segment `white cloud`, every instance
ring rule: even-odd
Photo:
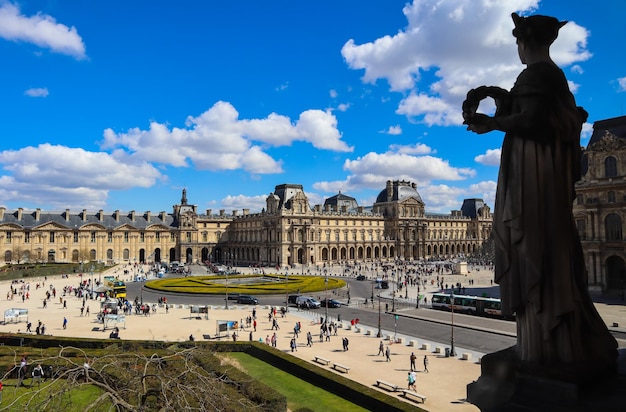
[[[500,166],[501,149],[488,149],[485,154],[482,154],[475,157],[474,160],[478,163],[489,166]]]
[[[350,104],[348,103],[342,103],[337,106],[337,110],[341,112],[345,112],[350,108]]]
[[[50,94],[47,88],[32,88],[25,91],[24,94],[31,97],[46,97]]]
[[[401,145],[393,144],[389,146],[390,152],[393,152],[401,154],[418,155],[425,155],[435,153],[432,148],[422,143],[418,143],[413,145]]]
[[[402,133],[402,129],[400,125],[394,125],[396,126],[391,126],[385,131],[383,131],[383,133],[391,135],[401,135]]]
[[[412,118],[418,118],[430,125],[442,125],[461,124],[460,105],[469,89],[485,84],[498,86],[510,89],[522,68],[511,32],[513,25],[510,15],[513,10],[527,15],[537,9],[539,0],[511,0],[504,2],[489,0],[479,0],[470,2],[466,0],[415,0],[402,9],[409,24],[394,35],[387,35],[367,43],[357,45],[354,40],[347,41],[342,48],[342,55],[350,68],[364,71],[362,81],[374,84],[379,79],[386,79],[391,90],[408,94],[400,103],[396,113]],[[585,49],[589,31],[573,22],[562,28],[559,37],[552,47],[552,56],[558,65],[568,65],[589,59],[592,55]],[[421,76],[426,70],[434,74],[434,81],[432,76]]]
[[[423,182],[434,180],[462,180],[468,177],[475,175],[475,171],[467,168],[455,168],[450,166],[448,161],[431,156],[414,156],[406,154],[389,152],[381,154],[371,152],[354,160],[345,160],[343,169],[355,175],[376,175],[381,177],[385,181],[390,178],[396,179],[400,176],[405,176],[412,177],[408,180]]]
[[[105,149],[120,148],[129,152],[131,156],[148,162],[153,162],[180,167],[188,167],[190,162],[197,168],[203,170],[227,170],[242,169],[255,174],[282,173],[282,164],[263,151],[263,146],[289,146],[295,141],[309,142],[314,148],[344,152],[354,150],[341,140],[341,134],[337,128],[337,120],[331,113],[318,110],[309,110],[302,112],[297,122],[292,122],[288,117],[274,113],[269,114],[265,119],[239,119],[239,114],[230,103],[221,101],[197,117],[188,116],[185,128],[169,127],[164,124],[152,122],[148,130],[134,128],[125,133],[116,133],[110,129],[106,129],[101,147]]]
[[[334,98],[338,97],[338,92],[336,90],[332,89],[329,92],[330,97],[334,99]]]
[[[231,210],[241,210],[245,208],[250,210],[251,213],[259,212],[266,207],[266,199],[268,195],[249,196],[241,195],[231,196],[233,195],[229,195],[220,201],[222,207]]]
[[[572,66],[570,70],[571,70],[572,73],[579,74],[583,74],[584,72],[583,68],[579,65],[576,64]]]
[[[581,139],[581,143],[582,145],[585,140],[587,142],[583,144],[589,143],[588,142],[593,132],[593,124],[586,122],[582,124]]]
[[[109,190],[124,190],[136,187],[150,187],[164,178],[154,166],[144,162],[137,162],[122,153],[111,154],[87,151],[80,148],[72,148],[58,145],[42,144],[36,147],[27,147],[17,150],[8,150],[0,152],[0,162],[8,173],[0,177],[0,197],[5,201],[32,202],[38,204],[51,204],[61,207],[80,208],[93,208],[104,207]]]
[[[621,77],[623,78],[618,78],[617,80],[619,87],[619,91],[621,92],[625,92],[626,90],[626,77]]]
[[[54,52],[72,56],[77,59],[82,59],[86,58],[84,43],[76,28],[67,26],[57,22],[53,17],[41,13],[28,17],[21,14],[19,9],[15,4],[4,2],[0,6],[0,37],[7,40],[31,43],[43,48],[49,48]]]

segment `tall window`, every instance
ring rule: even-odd
[[[112,236],[113,238],[112,234],[113,236],[112,232],[108,232],[107,235],[107,239],[108,243],[112,243]]]
[[[605,177],[609,178],[612,177],[616,177],[617,175],[617,163],[616,158],[612,156],[608,156],[605,160]]]
[[[586,220],[584,219],[577,219],[576,222],[577,227],[579,236],[581,240],[586,240]]]
[[[96,233],[97,232],[93,231],[90,234],[90,239],[91,243],[95,243],[96,241]]]
[[[127,243],[129,242],[129,233],[130,232],[126,231],[124,233],[124,242]]]
[[[140,232],[140,242],[144,242],[145,240],[145,234],[144,232]]]
[[[6,233],[6,243],[11,243],[12,241],[12,232],[8,231]]]
[[[609,191],[607,194],[607,198],[609,203],[615,203],[615,200],[616,196],[614,191]]]
[[[73,241],[74,243],[78,243],[79,239],[79,235],[77,231],[76,230],[73,234]]]
[[[622,224],[621,217],[618,215],[613,213],[608,215],[605,220],[606,240],[622,240]]]
[[[49,235],[50,243],[54,243],[55,241],[55,232],[50,232]]]
[[[160,232],[155,232],[155,238],[158,242],[160,239]]]
[[[30,243],[30,234],[32,234],[28,231],[27,231],[24,233],[25,237],[25,243]]]

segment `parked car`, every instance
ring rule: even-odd
[[[361,281],[366,280],[366,276],[361,274],[362,275],[358,275],[356,278],[356,280]]]
[[[259,303],[258,299],[252,296],[246,295],[239,295],[238,300],[237,298],[237,303],[244,304],[251,304],[258,305]]]
[[[336,300],[332,299],[324,299],[320,301],[321,307],[326,307],[327,303],[328,304],[328,308],[338,308],[342,306],[342,303]]]
[[[313,309],[320,308],[321,306],[320,302],[315,299],[311,297],[305,296],[299,296],[296,300],[296,306],[303,308]]]

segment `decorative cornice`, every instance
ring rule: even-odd
[[[618,150],[626,148],[626,140],[618,137],[607,130],[606,130],[604,135],[601,139],[590,146],[588,150],[592,151],[601,152],[614,152]]]

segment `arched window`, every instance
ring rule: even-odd
[[[613,213],[608,215],[605,220],[606,240],[622,240],[622,221],[619,215]]]
[[[616,158],[612,156],[608,156],[605,160],[605,177],[609,178],[612,177],[616,177],[617,175],[617,163]]]

